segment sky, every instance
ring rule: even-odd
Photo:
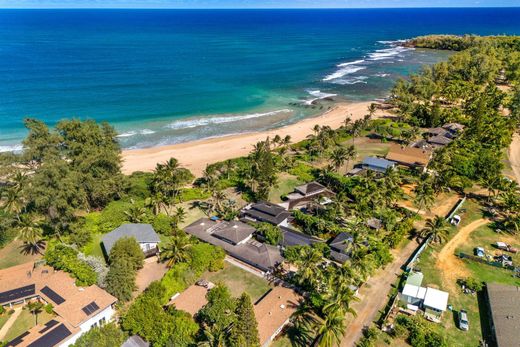
[[[520,0],[0,0],[0,8],[392,8],[415,7],[520,7]]]

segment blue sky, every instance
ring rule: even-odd
[[[520,0],[0,0],[0,8],[338,8],[357,8],[400,7],[513,7],[520,6]]]

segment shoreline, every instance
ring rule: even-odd
[[[255,143],[265,140],[268,136],[272,138],[277,134],[283,137],[290,134],[293,143],[303,140],[312,132],[312,127],[316,124],[327,125],[335,129],[340,127],[348,115],[353,121],[363,118],[368,112],[368,106],[375,101],[349,103],[345,102],[338,103],[331,109],[317,116],[304,119],[296,123],[279,128],[265,131],[251,132],[204,139],[171,145],[153,147],[142,149],[122,150],[122,172],[127,175],[137,171],[151,172],[158,163],[164,162],[174,156],[179,161],[180,165],[188,169],[196,176],[200,176],[208,163],[209,164],[247,155]]]

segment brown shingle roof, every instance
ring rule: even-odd
[[[262,346],[271,339],[276,332],[287,323],[289,319],[296,310],[300,299],[299,295],[291,289],[280,286],[274,288],[254,306],[255,315],[258,325],[258,330],[260,339],[260,343]]]
[[[497,345],[501,347],[515,347],[519,346],[520,314],[520,287],[503,285],[492,283],[487,283],[486,286],[491,313]]]
[[[386,157],[389,160],[394,161],[402,165],[411,166],[427,166],[431,156],[431,152],[423,149],[412,147],[403,147],[394,144],[390,146],[390,149]]]
[[[193,316],[208,302],[206,296],[208,289],[202,286],[196,285],[192,285],[182,292],[177,297],[170,301],[170,304],[174,304],[176,309],[185,311],[189,313]]]

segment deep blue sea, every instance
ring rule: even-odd
[[[422,64],[429,64],[448,58],[448,52],[402,49],[394,41],[425,34],[520,34],[520,9],[488,9],[279,10],[0,10],[0,151],[16,148],[25,134],[23,123],[25,117],[39,118],[51,125],[64,118],[78,117],[110,122],[119,131],[121,144],[128,149],[176,143],[207,137],[271,128],[290,123],[320,111],[305,105],[314,99],[335,93],[337,99],[362,100],[385,97],[395,80],[418,70]]]

